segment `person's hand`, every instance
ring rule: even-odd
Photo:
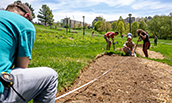
[[[129,51],[131,51],[130,47],[129,49],[128,47]]]

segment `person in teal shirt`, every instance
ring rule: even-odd
[[[3,103],[28,103],[32,98],[34,102],[49,103],[53,103],[55,102],[56,92],[57,92],[58,76],[57,72],[55,71],[51,68],[46,67],[28,68],[29,61],[32,59],[32,50],[35,39],[36,33],[34,26],[31,21],[32,21],[32,14],[30,10],[26,5],[19,3],[13,3],[15,4],[8,5],[6,9],[7,10],[0,10],[0,73],[5,72],[9,73],[14,76],[14,84],[13,86],[24,99],[17,95],[14,90],[9,87],[5,87],[1,80],[0,85],[0,102]]]

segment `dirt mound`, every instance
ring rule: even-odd
[[[164,59],[164,56],[161,54],[154,51],[148,50],[148,56],[149,58],[158,59]],[[137,55],[138,54],[141,55],[142,57],[146,57],[145,56],[142,49],[144,48],[137,47],[135,51]],[[117,50],[122,51],[123,51],[122,48],[117,48]],[[141,46],[140,44],[139,46]]]
[[[164,59],[164,56],[161,54],[154,51],[148,50],[148,54],[149,58],[160,59]],[[135,52],[143,57],[145,57],[144,53],[143,52],[142,48],[138,47],[137,47]]]
[[[172,67],[169,66],[165,64],[140,58],[130,57],[125,56],[125,57],[114,55],[111,56],[105,55],[95,60],[97,61],[91,63],[87,69],[78,77],[75,84],[68,88],[65,88],[66,91],[62,91],[61,95],[62,94],[63,94],[70,91],[75,89],[88,82],[96,78],[101,75],[105,72],[114,67],[116,67],[115,68],[91,84],[80,89],[68,95],[57,100],[56,103],[102,103],[100,102],[109,103],[163,103],[161,102],[168,103],[172,103],[172,84],[171,80],[172,76]],[[123,61],[119,66],[118,64],[122,61]]]

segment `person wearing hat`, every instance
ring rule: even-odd
[[[135,44],[136,43],[132,42],[132,38],[133,37],[129,36],[128,35],[127,40],[124,44],[123,47],[123,51],[127,54],[125,55],[130,55],[134,57],[136,57],[136,55],[134,50],[135,46]]]
[[[147,49],[149,49],[150,45],[150,41],[148,36],[146,32],[141,29],[139,29],[135,32],[137,32],[139,39],[137,42],[139,42],[143,40],[143,51],[145,55],[145,57],[148,57],[148,53]]]
[[[132,35],[133,34],[129,33],[128,32],[127,37],[130,36],[132,37]]]
[[[26,103],[30,101],[32,98],[34,103],[55,103],[56,91],[57,93],[58,75],[56,71],[55,71],[51,68],[46,67],[42,67],[28,68],[29,61],[32,59],[32,50],[35,39],[36,32],[34,27],[32,23],[31,23],[33,18],[30,10],[26,5],[19,3],[13,3],[15,4],[8,5],[6,9],[7,10],[0,10],[0,71],[1,75],[0,82],[0,102],[3,103]],[[9,77],[7,78],[2,78],[4,77]],[[8,85],[7,87],[7,83],[9,83]]]
[[[116,33],[112,32],[107,32],[104,36],[105,41],[106,39],[107,45],[106,50],[110,50],[111,44],[110,37],[112,40],[112,42],[114,50],[115,50],[114,36],[117,36],[118,35],[118,31],[114,32]]]

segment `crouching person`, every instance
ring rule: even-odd
[[[129,56],[130,55],[134,57],[136,57],[136,55],[134,51],[135,45],[135,44],[136,43],[132,42],[132,38],[133,37],[129,36],[127,38],[128,41],[125,42],[123,46],[123,50],[126,54],[127,55]]]
[[[6,8],[6,12],[5,10],[0,10],[0,65],[0,71],[1,75],[0,84],[0,103],[27,103],[32,99],[33,99],[33,103],[55,103],[55,99],[57,90],[58,80],[58,75],[56,71],[51,68],[47,67],[38,67],[28,68],[29,61],[30,61],[32,57],[31,55],[36,33],[34,26],[31,22],[32,22],[32,14],[30,10],[26,5],[19,3],[15,3],[10,5]]]

